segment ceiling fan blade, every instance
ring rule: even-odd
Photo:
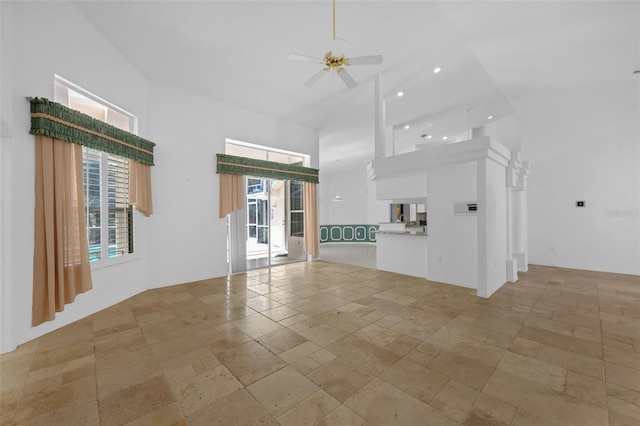
[[[359,57],[347,58],[348,65],[366,65],[379,64],[383,62],[383,55],[374,55],[372,56],[363,56]]]
[[[347,87],[351,89],[351,88],[355,88],[357,85],[356,81],[355,81],[349,73],[343,68],[338,68],[337,71],[338,75],[342,80]]]
[[[322,69],[324,70],[321,70],[317,73],[312,76],[308,81],[304,83],[304,86],[309,87],[316,83],[325,73],[326,75],[326,70]]]
[[[322,58],[319,58],[310,56],[293,54],[288,56],[288,59],[296,61],[306,62],[311,61],[322,61]]]

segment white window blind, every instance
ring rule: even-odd
[[[83,147],[83,170],[86,216],[91,261],[121,256],[126,254],[133,253],[133,224],[132,209],[128,202],[128,189],[129,185],[128,166],[128,159],[122,157]]]

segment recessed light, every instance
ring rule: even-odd
[[[406,130],[410,128],[410,125],[405,125],[404,128]]]
[[[405,94],[404,93],[403,91],[399,91],[398,93],[397,91],[397,97],[401,97]]]
[[[443,140],[447,140],[447,136],[445,136],[444,135]]]
[[[433,72],[436,74],[440,72],[441,71],[441,67],[437,67],[435,68],[434,68]]]
[[[489,121],[490,120],[493,119],[493,116],[491,115],[487,117]]]
[[[433,137],[431,135],[427,135],[427,139],[431,139]]]

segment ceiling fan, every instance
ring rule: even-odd
[[[382,55],[378,55],[354,57],[348,58],[343,54],[339,56],[335,56],[330,50],[322,58],[311,56],[293,54],[289,56],[289,60],[300,61],[319,61],[318,63],[324,65],[324,68],[319,71],[303,84],[304,86],[309,87],[316,83],[319,79],[327,73],[334,71],[348,88],[353,88],[357,86],[356,82],[346,69],[347,66],[362,65],[373,65],[382,63],[383,59]],[[335,0],[333,0],[333,40],[336,40]]]

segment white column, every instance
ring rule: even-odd
[[[517,282],[518,278],[517,274],[518,266],[513,254],[514,240],[514,189],[518,186],[519,172],[522,164],[520,154],[519,152],[512,152],[511,157],[507,171],[506,179],[507,193],[507,260],[506,264],[507,272],[507,280],[510,282]]]
[[[514,225],[513,256],[516,261],[518,271],[525,272],[528,270],[527,247],[527,219],[526,191],[519,191],[517,190],[513,192],[514,210]]]
[[[518,281],[517,268],[517,263],[513,255],[513,187],[507,187],[507,260],[506,264],[507,272],[507,281],[514,283]]]
[[[386,115],[384,95],[382,75],[379,73],[375,75],[374,84],[375,88],[374,101],[374,118],[375,124],[374,131],[375,153],[375,158],[382,158],[386,156],[387,147],[386,138],[387,129],[386,128]]]
[[[487,242],[488,238],[487,219],[487,195],[486,191],[487,171],[487,165],[488,159],[484,158],[477,161],[477,242],[478,246],[477,253],[477,295],[481,297],[489,297],[488,290],[487,270],[488,254]]]
[[[530,165],[529,161],[523,161],[518,176],[518,183],[513,192],[513,212],[514,216],[513,221],[513,257],[516,261],[518,271],[523,272],[528,271],[528,218],[527,195],[527,182],[530,171]]]
[[[395,140],[393,126],[387,126],[385,127],[386,131],[385,144],[386,144],[385,151],[385,156],[389,157],[390,156],[394,156],[395,154]]]
[[[506,262],[507,258],[507,188],[505,184],[506,172],[508,165],[508,161],[496,161],[488,157],[477,160],[477,240],[478,244],[477,257],[478,279],[477,295],[481,297],[489,297],[503,285],[507,282]]]

